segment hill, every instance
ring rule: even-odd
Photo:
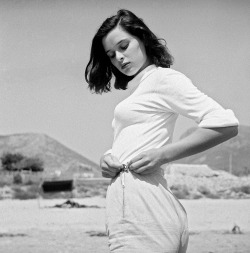
[[[213,148],[195,155],[185,158],[181,159],[177,161],[178,163],[191,164],[207,164],[210,168],[218,170],[224,170],[230,172],[235,175],[239,176],[246,175],[250,175],[250,158],[249,160],[250,152],[250,126],[239,126],[239,132],[237,136]],[[186,131],[181,137],[181,139],[192,133],[197,127],[194,127]]]
[[[90,160],[83,156],[68,148],[59,142],[52,138],[44,134],[30,133],[24,134],[16,134],[5,136],[0,136],[0,156],[6,152],[15,153],[20,153],[28,157],[37,157],[41,159],[44,163],[45,173],[52,173],[58,170],[65,174],[65,173],[72,174],[73,170],[75,172],[81,170],[80,172],[90,172],[94,174],[94,176],[100,176],[99,166]]]
[[[174,194],[179,198],[187,198],[194,199],[207,197],[208,198],[250,198],[250,177],[238,177],[229,173],[225,171],[217,170],[213,170],[206,165],[194,164],[170,164],[166,169],[165,174],[169,185]]]

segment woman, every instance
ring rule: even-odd
[[[98,93],[111,91],[111,77],[115,76],[115,89],[129,89],[131,94],[115,107],[113,124],[114,138],[112,149],[106,152],[101,159],[100,165],[102,170],[102,175],[112,179],[107,192],[107,204],[106,209],[108,231],[110,252],[162,252],[174,253],[186,252],[188,241],[188,233],[187,216],[183,207],[170,190],[163,172],[163,165],[181,158],[189,156],[205,150],[236,136],[238,122],[231,110],[226,110],[213,100],[198,90],[186,76],[169,68],[173,60],[165,45],[154,35],[141,19],[128,10],[119,10],[117,14],[105,20],[93,38],[90,59],[85,72],[85,77],[90,89]],[[183,115],[196,121],[199,127],[193,134],[173,144],[172,139],[175,123],[179,114]]]

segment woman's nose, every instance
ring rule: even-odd
[[[117,61],[121,61],[124,60],[124,57],[122,53],[118,52],[116,52],[116,55]]]

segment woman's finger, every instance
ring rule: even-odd
[[[141,167],[146,165],[146,160],[145,162],[142,158],[141,160],[139,160],[135,162],[133,162],[130,166],[129,164],[129,169],[132,171],[140,169]]]
[[[100,165],[102,172],[102,176],[108,178],[112,178],[116,177],[119,172],[122,165],[117,158],[110,154],[106,154],[101,160]]]
[[[129,163],[128,161],[128,166],[132,165],[132,164],[137,162],[141,160],[143,157],[143,156],[140,152],[140,154],[131,159]]]
[[[115,172],[119,171],[120,167],[121,169],[122,164],[117,160],[118,161],[114,160],[113,159],[111,156],[108,156],[108,157],[102,160],[101,167],[103,169],[109,170]]]
[[[115,176],[109,174],[109,173],[102,171],[102,176],[106,178],[114,178]]]
[[[109,168],[102,168],[102,172],[109,173],[110,175],[114,175],[115,176],[118,172],[118,170],[117,169]]]
[[[110,155],[111,156],[107,156],[103,161],[107,164],[108,167],[113,167],[111,168],[117,169],[121,168],[122,164],[114,157]]]
[[[143,166],[133,171],[136,173],[139,174],[145,174],[145,173],[148,169],[148,167],[147,166]]]
[[[113,177],[115,177],[116,176],[118,172],[117,169],[111,168],[102,168],[102,172],[106,174],[108,174]]]

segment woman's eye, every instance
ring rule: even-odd
[[[120,48],[123,50],[127,49],[128,45],[127,43],[126,45],[122,45]]]

